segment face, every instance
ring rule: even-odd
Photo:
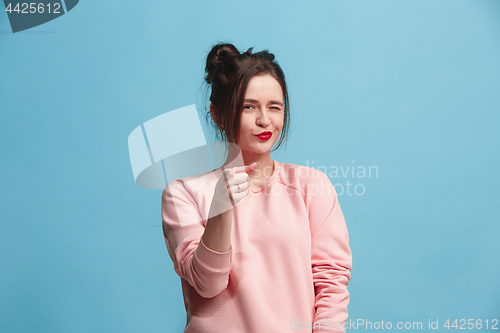
[[[255,75],[249,82],[245,94],[243,108],[240,120],[240,131],[237,143],[243,154],[256,154],[254,155],[268,154],[275,143],[277,142],[282,129],[284,120],[283,99],[283,93],[280,84],[276,79],[269,75]],[[256,136],[267,131],[270,136]]]

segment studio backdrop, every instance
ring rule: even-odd
[[[253,1],[46,1],[31,3],[4,0],[5,11],[0,13],[0,179],[0,332],[32,333],[77,332],[182,332],[186,321],[181,285],[165,246],[160,212],[162,188],[174,179],[212,170],[223,157],[208,114],[210,92],[204,82],[205,59],[210,48],[218,42],[232,43],[242,52],[253,46],[255,52],[269,49],[285,72],[290,100],[290,128],[288,144],[271,153],[274,160],[311,167],[325,172],[336,189],[349,232],[353,263],[350,291],[348,331],[366,332],[381,329],[431,331],[478,330],[496,332],[500,327],[500,216],[499,212],[500,158],[500,2],[495,0]]]

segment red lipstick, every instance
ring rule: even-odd
[[[268,131],[266,131],[261,133],[257,135],[256,135],[259,139],[265,141],[265,140],[269,140],[271,137],[272,136],[272,132]]]

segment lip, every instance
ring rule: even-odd
[[[264,132],[263,132],[257,135],[256,136],[261,140],[266,141],[264,140],[269,140],[271,138],[272,134],[272,132],[268,131]]]

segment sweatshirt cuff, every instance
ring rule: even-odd
[[[207,247],[204,243],[200,237],[200,242],[198,247],[193,255],[196,257],[196,261],[200,264],[206,269],[213,272],[225,272],[229,271],[231,267],[231,263],[232,247],[227,251],[223,252],[216,251]]]

